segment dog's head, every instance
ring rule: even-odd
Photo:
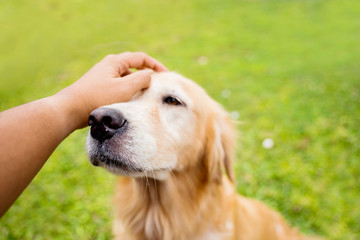
[[[230,119],[222,107],[212,100],[200,86],[176,73],[153,73],[150,88],[136,94],[130,102],[118,103],[101,107],[93,111],[89,118],[90,130],[87,141],[88,154],[92,164],[101,166],[114,174],[138,177],[148,177],[161,180],[167,178],[171,172],[180,172],[199,167],[207,179],[220,180],[224,168],[229,178],[233,180],[232,163],[232,153],[234,142],[234,130]]]

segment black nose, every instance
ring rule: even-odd
[[[126,120],[120,112],[114,109],[106,108],[100,108],[95,110],[90,114],[89,118],[88,123],[91,128],[90,130],[91,136],[101,142],[112,137],[117,133],[123,130],[126,124]]]

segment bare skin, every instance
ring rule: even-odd
[[[101,106],[117,102],[122,102],[130,100],[132,96],[141,90],[149,87],[151,79],[151,70],[140,70],[132,73],[130,68],[141,69],[147,68],[157,71],[166,71],[167,69],[159,62],[144,53],[123,53],[118,55],[110,55],[106,57],[92,68],[76,82],[52,96],[41,99],[4,111],[0,113],[0,217],[2,216],[32,180],[58,145],[72,132],[86,126],[88,117],[93,110]]]

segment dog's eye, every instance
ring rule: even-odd
[[[167,98],[166,96],[163,100],[164,103],[167,104],[176,106],[181,105],[183,104],[180,102],[180,101],[173,97],[169,96]]]

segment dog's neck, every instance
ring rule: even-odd
[[[149,178],[129,178],[125,177],[120,180],[118,195],[116,199],[118,207],[116,218],[122,222],[127,230],[133,232],[136,239],[175,239],[191,239],[191,233],[196,232],[201,232],[200,225],[204,228],[215,228],[215,226],[206,226],[198,223],[205,219],[211,221],[212,218],[216,219],[218,212],[222,209],[224,190],[221,184],[215,182],[210,180],[198,173],[180,172],[173,172],[167,179],[161,181]]]

